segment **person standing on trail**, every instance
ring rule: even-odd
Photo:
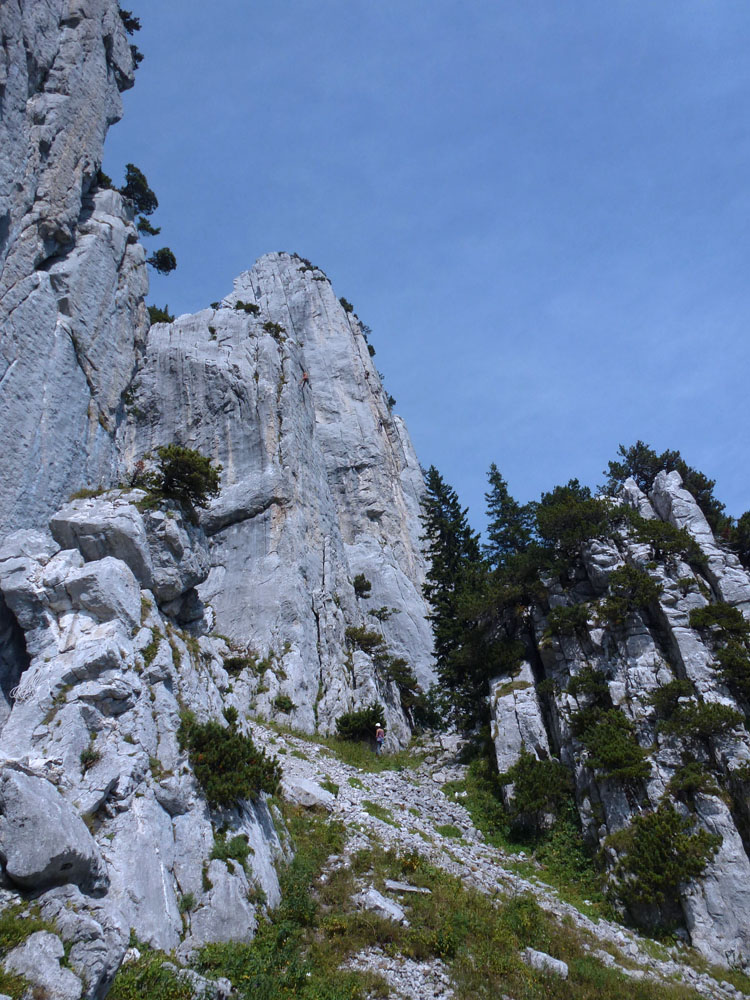
[[[382,754],[382,749],[385,736],[384,731],[380,722],[379,721],[376,725],[375,742],[376,740],[376,754],[378,755]]]

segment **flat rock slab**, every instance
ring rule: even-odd
[[[431,894],[431,890],[427,888],[414,886],[398,881],[387,879],[386,878],[385,883],[386,888],[392,891],[403,893]]]
[[[556,959],[546,953],[527,947],[520,953],[523,960],[531,967],[538,971],[554,973],[562,978],[567,979],[569,970],[567,965],[564,961]]]
[[[291,803],[306,808],[324,808],[331,811],[336,800],[334,795],[313,781],[302,777],[286,777],[282,782],[281,787],[283,796]]]
[[[377,915],[395,922],[408,926],[404,910],[396,903],[383,895],[373,887],[369,887],[353,897],[353,901],[363,909],[373,912]]]

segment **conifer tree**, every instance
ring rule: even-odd
[[[493,462],[488,473],[490,489],[485,495],[487,506],[488,524],[487,533],[488,543],[483,548],[485,557],[493,569],[504,566],[510,557],[526,550],[532,541],[534,522],[534,510],[532,505],[520,505],[509,493],[507,483]]]
[[[476,685],[467,681],[474,658],[468,652],[472,644],[471,627],[465,617],[465,607],[486,574],[485,565],[481,557],[478,534],[469,526],[466,508],[462,508],[456,493],[433,466],[426,473],[426,493],[422,503],[423,541],[427,542],[427,553],[430,565],[423,591],[431,609],[429,616],[433,632],[437,672],[442,689],[444,711],[449,717],[467,724],[475,714],[472,707],[477,699]],[[467,683],[470,690],[468,712],[466,703]],[[482,689],[479,693],[480,700],[486,694]]]

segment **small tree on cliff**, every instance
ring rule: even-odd
[[[158,200],[154,192],[150,187],[146,178],[142,171],[130,162],[126,166],[125,185],[120,189],[120,193],[132,201],[137,212],[144,216],[151,215],[158,207]]]
[[[218,494],[222,465],[212,465],[211,460],[197,451],[173,444],[156,448],[158,457],[157,469],[152,478],[152,487],[164,497],[176,500],[191,509],[195,507],[206,508],[211,497]]]

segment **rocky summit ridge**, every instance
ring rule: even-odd
[[[750,960],[747,784],[750,744],[743,726],[703,743],[695,753],[731,794],[702,789],[683,812],[722,841],[704,876],[681,887],[685,934],[704,962],[680,944],[661,949],[610,921],[591,919],[487,839],[467,809],[466,772],[456,735],[433,737],[407,752],[414,721],[403,673],[425,692],[435,679],[420,510],[425,482],[414,449],[373,364],[365,327],[318,267],[294,253],[270,253],[236,278],[231,293],[201,312],[150,325],[144,300],[149,285],[131,201],[102,184],[100,169],[106,129],[121,115],[120,92],[134,83],[133,55],[116,0],[8,0],[0,6],[0,419],[6,442],[0,461],[0,981],[13,997],[103,998],[130,974],[156,975],[163,997],[247,995],[241,985],[194,963],[207,944],[251,941],[281,903],[294,849],[288,827],[301,821],[342,840],[318,868],[314,890],[333,939],[346,927],[360,944],[337,956],[341,968],[378,973],[368,996],[468,996],[461,949],[446,931],[415,935],[416,898],[476,892],[500,912],[516,898],[549,930],[526,939],[507,915],[508,997],[569,974],[572,989],[583,989],[576,961],[617,983],[664,989],[663,996],[733,997],[743,993],[705,963],[742,967]],[[715,639],[691,624],[691,611],[723,602],[750,617],[750,578],[719,543],[675,474],[659,476],[648,498],[631,482],[617,502],[689,532],[702,560],[661,559],[630,534],[588,543],[567,586],[548,581],[548,600],[534,609],[534,648],[519,670],[489,686],[498,769],[506,773],[526,754],[559,757],[575,776],[575,796],[585,837],[604,848],[642,812],[657,808],[680,766],[680,745],[660,732],[650,696],[671,679],[691,680],[697,699],[743,712],[742,699],[717,677]],[[651,773],[640,798],[596,772],[571,726],[571,714],[588,704],[570,680],[594,670],[651,755]],[[569,633],[549,629],[553,610],[602,600],[615,569],[642,564],[659,580],[660,600],[614,632],[588,621]],[[174,500],[155,503],[141,474],[161,446],[193,449],[221,465],[220,490],[203,509],[189,510]],[[390,763],[339,760],[328,741],[342,715],[382,704]],[[257,786],[246,796],[208,790],[210,749],[195,740],[207,731],[282,790],[277,798]],[[572,925],[573,944],[554,943]],[[341,883],[336,907],[325,896]],[[690,992],[671,993],[674,979]]]

